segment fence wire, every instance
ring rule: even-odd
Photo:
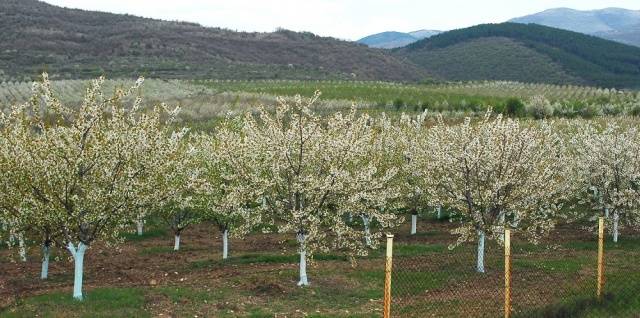
[[[537,245],[530,243],[513,231],[511,246],[512,279],[511,286],[511,317],[640,317],[640,241],[639,233],[623,233],[618,243],[613,243],[610,235],[605,236],[605,283],[601,300],[597,296],[597,265],[598,237],[579,225],[566,225],[555,230],[552,235]],[[487,241],[485,251],[485,273],[476,272],[476,245],[472,244],[450,250],[443,243],[429,243],[429,236],[420,241],[409,235],[400,235],[395,238],[394,245],[391,292],[392,298],[391,317],[505,317],[505,290],[504,247]]]
[[[476,273],[476,249],[465,247],[449,250],[446,245],[438,244],[428,249],[427,255],[411,256],[411,245],[403,243],[402,236],[394,246],[398,252],[394,253],[392,277],[392,317],[492,317],[499,316],[502,311],[504,292],[503,257],[500,250],[493,248],[487,249],[485,255],[485,274]]]

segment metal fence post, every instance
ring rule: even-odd
[[[598,234],[598,243],[597,276],[597,296],[598,300],[602,300],[603,293],[605,281],[604,274],[604,217],[599,217]]]
[[[394,236],[391,234],[387,234],[386,256],[385,269],[384,299],[383,302],[383,318],[390,318],[391,300],[391,275],[392,271],[393,239]]]
[[[511,230],[505,228],[504,233],[504,249],[505,261],[504,265],[505,275],[505,289],[504,310],[504,314],[505,318],[510,318],[511,316],[511,262]]]

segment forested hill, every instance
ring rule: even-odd
[[[607,87],[640,87],[640,48],[626,45],[579,33],[533,24],[502,23],[481,25],[447,32],[414,43],[394,51],[398,56],[405,57],[434,74],[449,80],[476,80],[493,79],[532,82],[570,83],[595,85]]]
[[[423,79],[426,75],[423,70],[382,50],[372,49],[356,43],[318,36],[308,33],[299,33],[283,30],[271,33],[245,33],[216,28],[209,28],[191,23],[164,21],[133,16],[62,8],[34,0],[0,0],[0,80],[21,80],[35,77],[42,69],[48,69],[52,76],[67,78],[83,78],[94,77],[104,73],[111,77],[128,77],[144,75],[153,77],[247,79],[270,78],[322,79],[331,78],[378,79],[382,80],[411,81]]]

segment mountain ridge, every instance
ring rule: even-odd
[[[391,49],[405,46],[425,38],[433,36],[443,32],[443,31],[424,29],[409,32],[387,31],[374,34],[364,37],[355,42],[366,45],[373,48],[378,48]]]
[[[526,24],[533,23],[596,36],[606,39],[640,47],[640,35],[637,34],[640,30],[640,10],[632,10],[614,7],[608,7],[603,9],[591,10],[580,10],[568,8],[553,8],[529,15],[524,16],[511,19],[509,22],[522,23]]]
[[[34,0],[3,0],[0,4],[0,54],[0,81],[32,80],[43,70],[48,70],[52,78],[93,78],[104,74],[112,78],[152,77],[198,79],[286,79],[309,80],[327,79],[414,82],[425,80],[463,81],[472,80],[506,80],[541,83],[594,85],[621,88],[638,87],[640,83],[640,49],[594,36],[533,24],[506,23],[481,25],[437,34],[402,47],[389,50],[370,48],[362,44],[320,36],[307,32],[295,32],[282,29],[270,33],[242,32],[201,26],[195,23],[158,20],[127,15],[62,8]],[[427,36],[439,31],[417,30],[406,34],[411,37]]]
[[[152,77],[191,78],[248,79],[292,78],[299,79],[345,79],[415,81],[429,76],[422,69],[385,51],[371,48],[351,42],[304,32],[295,32],[282,29],[275,32],[265,33],[236,32],[227,29],[203,27],[196,23],[166,21],[120,14],[64,8],[33,0],[2,0],[0,4],[0,58],[0,80],[30,79],[46,68],[54,76],[65,78],[91,78],[105,73],[112,77],[134,77],[141,75]]]

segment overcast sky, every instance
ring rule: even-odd
[[[269,32],[279,27],[297,31],[309,31],[320,35],[352,40],[375,33],[390,30],[407,32],[422,29],[449,30],[488,22],[503,22],[512,18],[558,7],[567,7],[577,9],[598,9],[608,7],[621,7],[629,9],[640,10],[640,0],[455,0],[204,0],[185,0],[175,1],[139,0],[44,0],[48,3],[68,7],[130,14],[161,19],[196,22],[206,26],[221,27],[237,30]]]

